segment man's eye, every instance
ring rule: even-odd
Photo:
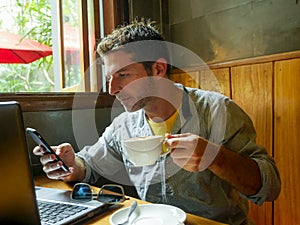
[[[124,78],[130,75],[128,74],[130,73],[117,73],[119,74],[111,75],[106,75],[106,80],[109,81],[113,78],[115,79],[120,78]]]

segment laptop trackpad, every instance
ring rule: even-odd
[[[58,189],[53,188],[35,187],[35,190],[37,199],[44,199],[51,200],[68,202],[71,200],[70,197],[71,191]]]
[[[95,200],[82,203],[77,203],[79,202],[74,201],[70,198],[71,194],[71,191],[67,190],[52,188],[48,188],[35,186],[35,191],[37,199],[42,200],[47,200],[60,202],[75,203],[79,205],[97,207],[99,207],[99,205],[103,205],[103,203],[96,201]]]

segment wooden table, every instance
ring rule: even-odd
[[[64,189],[68,190],[72,189],[73,185],[60,181],[51,180],[44,176],[39,176],[35,178],[35,185],[38,186]],[[185,225],[224,225],[224,223],[222,223],[211,220],[201,217],[197,216],[187,213],[187,218],[185,222]],[[94,225],[110,225],[109,220],[110,217],[112,213],[119,209],[120,208],[111,208],[106,212],[100,215],[95,217],[85,224]],[[133,200],[135,200],[140,204],[148,204],[148,203],[141,200],[130,197],[129,200],[122,203],[120,207],[126,207],[130,206]]]

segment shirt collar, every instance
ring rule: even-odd
[[[179,115],[176,120],[172,129],[171,133],[176,133],[180,132],[180,130],[184,125],[192,116],[191,110],[190,108],[192,103],[189,96],[188,91],[186,88],[186,87],[181,84],[176,83],[175,85],[179,88],[183,90],[183,94],[181,107],[179,111]],[[141,108],[138,112],[138,117],[137,124],[139,128],[144,128],[145,124],[149,124],[146,122],[146,118],[145,111],[142,109]]]

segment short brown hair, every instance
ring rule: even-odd
[[[164,58],[169,63],[169,58],[168,49],[164,37],[160,33],[156,27],[155,21],[143,19],[140,20],[136,19],[134,21],[127,25],[120,26],[113,30],[111,34],[102,39],[97,48],[97,51],[101,57],[108,53],[112,51],[121,49],[127,52],[131,53],[132,59],[134,61],[142,63],[147,71],[151,71],[151,65],[159,58]],[[170,66],[168,64],[167,75],[170,70]],[[130,44],[134,42],[134,44]]]
[[[126,44],[137,41],[148,40],[157,40],[164,41],[164,39],[157,29],[154,21],[152,21],[144,19],[138,20],[136,19],[128,25],[123,25],[118,27],[112,31],[112,33],[103,38],[99,44],[97,48],[97,53],[98,51],[99,55],[103,55],[108,52],[112,50],[114,50]]]

